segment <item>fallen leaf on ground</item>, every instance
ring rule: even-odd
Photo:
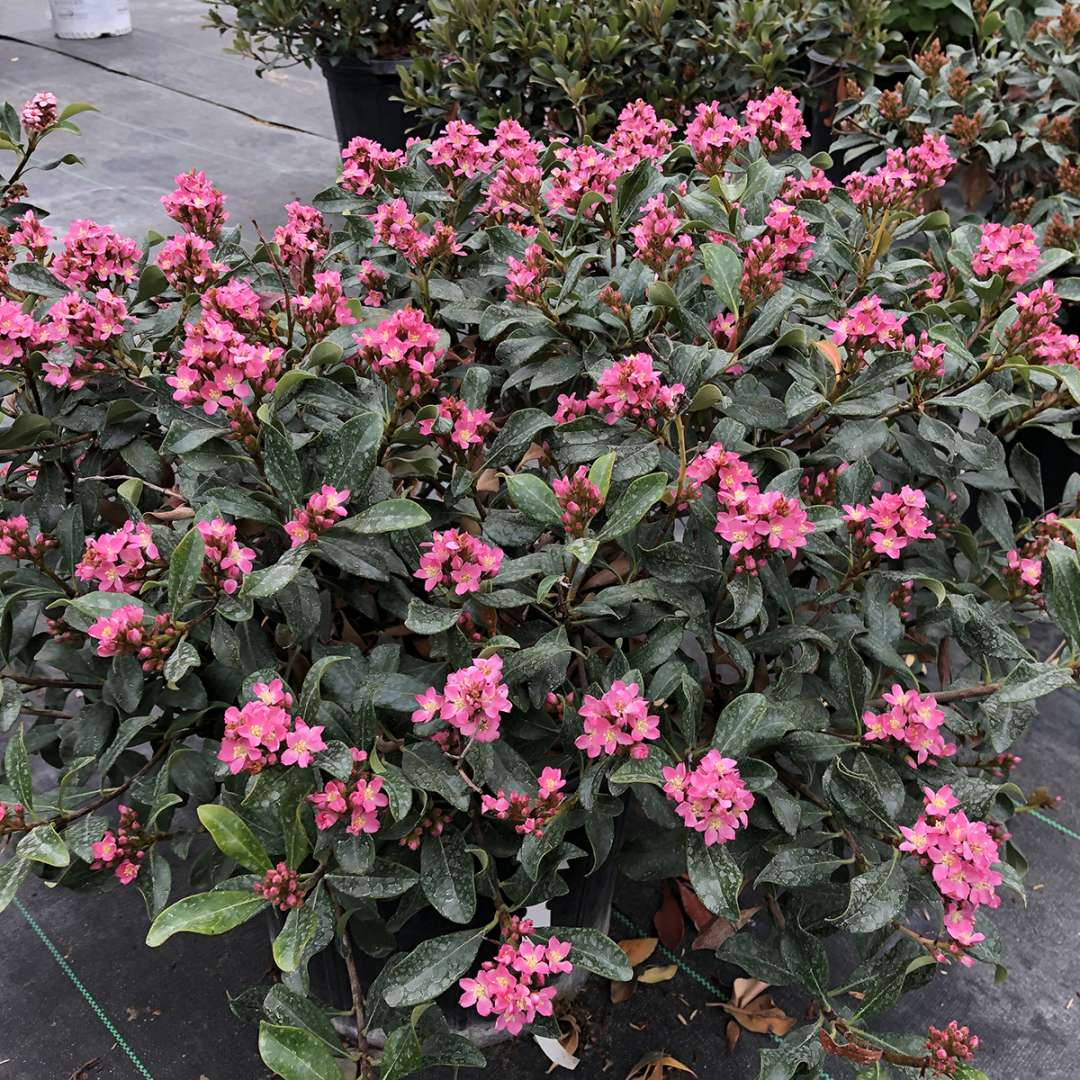
[[[727,1003],[716,1003],[744,1028],[755,1033],[782,1036],[791,1030],[796,1021],[775,1005],[771,997],[765,992],[770,984],[757,979],[739,978],[734,981],[732,999]]]
[[[696,1073],[690,1068],[671,1056],[661,1053],[652,1053],[641,1059],[631,1070],[627,1075],[626,1080],[665,1080],[670,1069],[696,1077]]]
[[[667,981],[673,978],[678,972],[678,964],[671,964],[660,966],[652,966],[643,970],[638,977],[638,981],[644,984],[652,984]]]
[[[734,1051],[740,1037],[741,1029],[735,1020],[728,1020],[725,1029],[725,1036],[727,1045],[729,1052]]]
[[[625,939],[617,943],[619,947],[625,954],[630,965],[635,967],[651,957],[657,946],[658,938],[637,938],[635,939]]]

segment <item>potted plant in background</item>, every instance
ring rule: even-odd
[[[318,63],[327,81],[338,139],[343,147],[357,135],[377,140],[388,148],[397,149],[405,145],[405,120],[402,105],[395,99],[399,91],[398,64],[408,63],[425,4],[395,0],[209,0],[209,25],[232,37],[231,50],[258,61],[257,73],[285,65]]]

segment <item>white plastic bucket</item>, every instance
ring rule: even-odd
[[[59,39],[90,39],[108,36],[122,36],[130,33],[132,28],[128,0],[49,0],[54,34]]]

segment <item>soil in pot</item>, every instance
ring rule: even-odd
[[[397,66],[408,59],[365,59],[357,57],[342,57],[334,60],[320,60],[319,63],[327,82],[338,141],[343,149],[354,137],[362,136],[376,141],[388,149],[404,149],[406,141],[407,120],[402,102],[392,99],[401,94]]]

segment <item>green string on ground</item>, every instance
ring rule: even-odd
[[[1080,834],[1047,815],[1038,810],[1031,810],[1027,812],[1032,816],[1056,829],[1065,835],[1075,840],[1080,841]]]
[[[117,1044],[126,1054],[139,1074],[147,1080],[154,1080],[153,1076],[125,1040],[99,1004],[80,980],[70,965],[21,901],[15,897],[14,904],[34,932],[47,948],[61,969],[72,982]]]

